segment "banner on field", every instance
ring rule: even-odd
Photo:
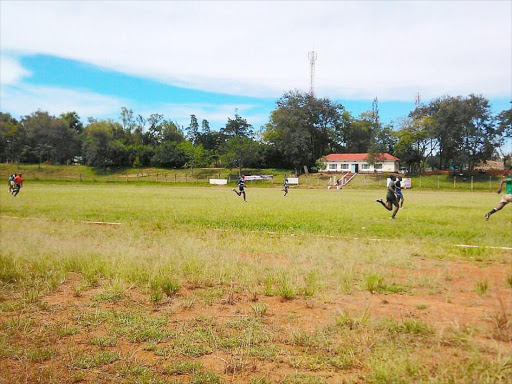
[[[227,183],[227,179],[210,179],[210,184],[221,185],[226,185]]]
[[[273,175],[247,175],[243,177],[245,181],[266,180],[273,180]]]
[[[412,188],[412,179],[410,178],[403,178],[400,184],[402,189],[408,189]],[[392,182],[390,178],[387,178],[386,185],[387,187]]]
[[[291,185],[298,185],[299,183],[299,179],[297,178],[292,178],[288,177],[287,180],[288,178],[288,183]]]
[[[403,178],[401,182],[401,185],[403,189],[407,189],[412,188],[412,179],[410,178]]]

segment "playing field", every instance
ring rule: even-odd
[[[0,193],[0,383],[29,382],[54,383],[197,383],[508,383],[512,374],[512,207],[508,206],[485,222],[484,216],[501,198],[494,193],[405,191],[405,207],[394,220],[374,199],[385,197],[385,191],[360,189],[339,191],[292,189],[285,199],[278,188],[248,188],[246,204],[228,188],[173,188],[168,186],[51,184],[28,184],[15,199],[3,187]]]

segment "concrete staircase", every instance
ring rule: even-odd
[[[358,174],[356,173],[349,172],[344,174],[337,180],[337,184],[336,185],[328,186],[328,189],[334,189],[339,190],[346,186],[346,185]]]

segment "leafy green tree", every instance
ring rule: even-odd
[[[15,119],[9,114],[0,112],[0,162],[18,162],[20,158],[21,153],[25,140],[26,135],[23,128],[16,119]]]
[[[347,121],[344,107],[340,104],[334,103],[327,99],[316,99],[308,93],[293,91],[284,94],[277,102],[277,108],[271,113],[270,121],[265,127],[262,139],[279,153],[283,166],[301,169],[304,164],[311,168],[315,163],[317,159],[336,150],[340,147]]]
[[[155,152],[151,160],[151,164],[154,166],[169,168],[180,168],[184,166],[189,159],[188,155],[185,151],[181,145],[175,142],[165,142],[154,150]]]
[[[221,159],[226,166],[231,169],[233,168],[237,168],[240,176],[243,167],[254,166],[258,164],[261,160],[262,155],[259,143],[248,137],[242,136],[236,136],[228,139],[224,144]]]
[[[58,119],[42,111],[37,111],[23,118],[20,123],[23,125],[26,136],[25,145],[22,151],[22,161],[34,162],[43,161],[49,161],[63,164],[72,160],[72,158],[80,153],[80,141],[76,129],[69,126],[68,121],[60,118]],[[48,148],[44,153],[36,151],[38,146]]]
[[[78,133],[76,134],[80,134],[83,132],[84,128],[79,116],[76,112],[72,112],[64,113],[60,115],[60,119],[64,120],[68,125],[69,128],[73,129]]]
[[[187,137],[190,141],[193,145],[194,144],[198,143],[199,133],[199,126],[198,121],[195,115],[193,113],[190,117],[190,124],[186,129],[187,133]]]
[[[112,162],[110,156],[111,143],[113,139],[112,128],[111,122],[103,120],[104,121],[98,121],[88,125],[85,130],[84,134],[85,134],[83,146],[84,159],[87,165],[102,168],[106,168],[112,165]]]

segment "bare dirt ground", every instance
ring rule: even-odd
[[[178,361],[194,361],[202,364],[202,369],[220,375],[226,382],[248,382],[256,377],[265,377],[273,383],[288,375],[308,371],[313,377],[321,376],[328,382],[366,382],[365,364],[354,364],[342,370],[327,369],[319,363],[317,369],[314,364],[305,368],[301,363],[287,357],[301,343],[293,345],[285,336],[299,331],[309,335],[333,324],[336,314],[345,313],[357,318],[364,316],[373,319],[393,319],[400,324],[409,319],[420,321],[432,327],[441,340],[446,332],[457,330],[475,330],[470,333],[472,342],[484,350],[497,347],[510,349],[512,337],[510,324],[512,304],[512,289],[504,283],[512,273],[511,264],[477,265],[473,263],[418,259],[419,268],[413,271],[394,267],[390,269],[398,279],[429,278],[442,281],[442,288],[415,290],[414,294],[375,294],[365,291],[357,291],[349,295],[330,295],[325,298],[297,298],[285,301],[280,297],[236,291],[236,287],[219,290],[209,300],[203,300],[205,292],[217,287],[195,289],[185,286],[181,288],[176,296],[166,299],[158,305],[152,305],[147,294],[136,288],[128,287],[120,300],[99,300],[94,299],[106,291],[103,287],[89,288],[77,294],[76,287],[81,281],[81,275],[71,273],[65,282],[52,294],[43,298],[40,304],[24,311],[1,312],[0,317],[1,324],[16,323],[15,337],[8,339],[17,352],[8,357],[0,357],[0,383],[91,382],[159,382],[186,382],[192,377],[190,372],[172,375],[166,374],[165,366]],[[94,345],[90,342],[95,338],[107,340],[113,329],[105,322],[89,325],[77,320],[77,314],[89,314],[91,323],[97,313],[136,311],[144,316],[167,319],[163,329],[170,332],[189,327],[191,331],[196,329],[198,319],[210,319],[214,324],[203,329],[223,329],[234,321],[254,318],[254,306],[265,304],[266,312],[260,316],[264,331],[272,340],[270,346],[278,349],[269,359],[245,355],[242,347],[234,353],[220,347],[206,350],[200,353],[188,353],[174,354],[165,352],[167,341],[152,341],[150,336],[136,341],[132,336],[120,335],[112,345]],[[120,360],[88,367],[76,363],[78,355],[92,356],[99,352],[119,353]],[[21,357],[34,346],[52,350],[51,354],[29,358]],[[475,288],[475,281],[487,281],[489,285],[487,291],[478,293]],[[144,369],[152,370],[151,380],[144,381]],[[21,319],[30,319],[31,323],[24,326],[19,325]],[[70,330],[54,333],[56,327]],[[446,354],[447,359],[454,358],[451,352]],[[453,347],[447,344],[446,351]]]

